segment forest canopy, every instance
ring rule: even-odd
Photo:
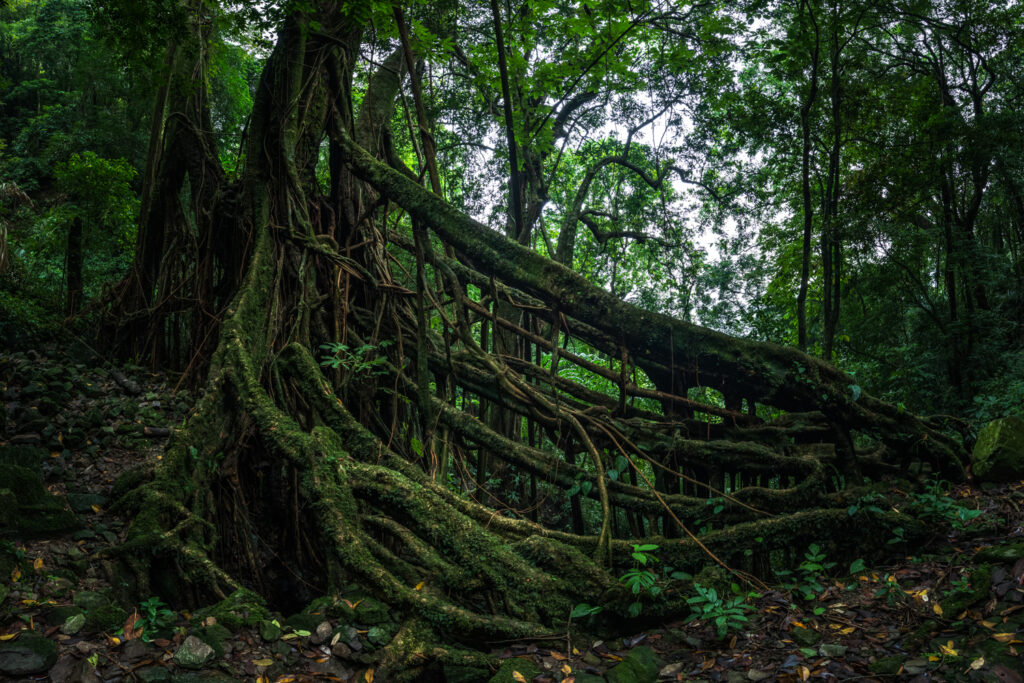
[[[835,552],[856,552],[853,530],[925,531],[904,513],[850,505],[886,477],[965,479],[968,452],[984,422],[1018,412],[1024,400],[1024,140],[1022,7],[973,0],[677,2],[672,0],[216,3],[202,0],[10,0],[0,7],[0,337],[14,346],[56,337],[103,348],[110,356],[171,372],[200,397],[155,470],[142,470],[119,504],[134,514],[126,539],[110,556],[132,571],[140,591],[202,605],[244,587],[293,606],[358,585],[402,617],[380,660],[391,671],[413,670],[418,643],[477,645],[561,629],[584,601],[600,601],[606,619],[669,614],[686,604],[683,589],[632,590],[617,576],[636,568],[638,547],[660,546],[662,562],[695,573],[709,565],[755,588],[801,561],[792,548],[820,542]],[[463,650],[435,645],[429,657],[454,662]]]

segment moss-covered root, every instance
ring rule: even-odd
[[[376,677],[381,680],[389,680],[399,682],[422,680],[426,666],[451,666],[477,669],[482,672],[496,669],[499,663],[497,658],[476,651],[439,645],[447,640],[443,634],[439,634],[422,619],[413,618],[403,624],[391,641],[377,654]]]

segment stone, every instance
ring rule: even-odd
[[[82,630],[87,633],[96,633],[106,631],[112,631],[122,627],[128,617],[127,612],[119,607],[108,603],[86,610],[86,620]]]
[[[998,483],[1007,483],[1024,478],[1024,419],[1018,416],[1009,416],[989,423],[980,430],[972,455],[972,472],[979,480]]]
[[[172,677],[171,673],[166,668],[159,666],[150,666],[138,670],[134,672],[137,679],[143,683],[163,683],[171,681]]]
[[[541,673],[539,667],[531,660],[519,658],[512,658],[504,661],[495,675],[490,678],[488,683],[517,683],[517,678],[513,675],[518,672],[528,682]]]
[[[331,646],[331,653],[333,656],[345,659],[351,656],[352,652],[351,648],[344,643],[338,642]]]
[[[975,557],[975,562],[1014,562],[1024,558],[1024,542],[1018,541],[1014,541],[991,546],[983,549],[978,552]]]
[[[310,638],[310,642],[315,645],[319,645],[327,641],[332,636],[332,628],[330,622],[326,621],[322,621],[316,628]]]
[[[107,501],[106,497],[98,494],[90,493],[68,493],[66,497],[69,505],[74,512],[82,514],[93,513],[92,505],[102,507],[106,505]]]
[[[282,628],[270,620],[262,620],[259,625],[259,631],[261,638],[265,641],[270,642],[278,640],[282,634]]]
[[[58,649],[56,644],[48,638],[30,631],[23,631],[17,638],[9,641],[0,642],[0,673],[8,675],[19,675],[43,673],[47,671],[56,664],[58,656]]]
[[[66,653],[48,673],[51,681],[55,683],[101,683],[101,680],[93,666],[86,660]]]
[[[121,662],[135,663],[154,656],[154,649],[139,639],[132,639],[125,643],[122,649]]]
[[[85,626],[86,618],[84,614],[79,613],[71,615],[64,621],[60,627],[61,633],[70,636],[77,634]]]
[[[611,683],[654,683],[657,679],[662,664],[650,647],[646,646],[639,646],[632,649],[626,657],[617,665],[605,674],[605,679]]]
[[[359,623],[370,625],[376,625],[384,623],[390,620],[388,608],[382,603],[371,598],[365,598],[356,605],[355,610],[355,620]]]
[[[200,669],[212,662],[215,657],[215,652],[212,647],[195,636],[189,635],[175,653],[173,659],[177,665],[187,669]]]
[[[237,631],[244,626],[252,627],[269,618],[269,613],[264,599],[253,591],[243,588],[235,591],[221,602],[198,611],[193,618],[200,621],[212,615],[221,624],[233,632]]]
[[[289,627],[294,631],[305,631],[312,635],[324,618],[320,615],[299,613],[291,616],[284,620],[283,626]]]
[[[803,647],[814,647],[821,641],[821,635],[816,631],[798,626],[793,628],[790,634],[791,638],[799,645]]]
[[[826,643],[821,645],[819,649],[822,656],[833,658],[839,658],[844,657],[847,651],[848,647],[843,645]]]

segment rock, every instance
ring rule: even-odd
[[[68,493],[66,497],[69,505],[74,512],[84,514],[93,512],[92,506],[95,505],[102,508],[107,503],[107,499],[102,495],[91,493]]]
[[[338,642],[331,646],[331,654],[336,657],[343,658],[347,658],[351,656],[352,652],[351,648],[344,643]]]
[[[272,621],[268,620],[264,620],[260,622],[259,631],[261,638],[265,641],[270,642],[278,640],[282,634],[282,629]]]
[[[608,671],[604,676],[609,683],[644,683],[657,681],[661,663],[651,648],[647,646],[638,646],[630,651],[623,661]]]
[[[527,681],[532,681],[532,679],[541,673],[537,665],[531,660],[519,658],[512,658],[504,661],[496,674],[489,679],[489,683],[518,683],[514,675],[517,671]]]
[[[814,647],[821,641],[821,635],[815,631],[798,626],[793,628],[790,634],[791,638],[799,645],[803,647]]]
[[[1019,541],[1015,541],[987,547],[976,553],[975,562],[1014,562],[1024,558],[1024,542]]]
[[[972,455],[972,472],[978,479],[991,482],[1006,483],[1024,478],[1024,419],[1017,416],[1011,416],[990,422],[980,430]]]
[[[61,633],[70,636],[77,634],[85,626],[86,618],[84,614],[78,613],[70,616],[64,621],[60,627]]]
[[[133,664],[153,656],[154,650],[142,640],[137,639],[133,639],[126,642],[122,650],[121,661],[125,663]]]
[[[355,620],[359,623],[370,625],[376,625],[384,623],[390,620],[388,608],[382,603],[371,598],[364,598],[355,608]]]
[[[171,681],[172,677],[170,672],[166,668],[159,666],[150,666],[135,671],[136,678],[143,683],[163,683]]]
[[[58,650],[57,645],[51,640],[33,632],[23,631],[18,638],[8,641],[0,642],[0,673],[11,675],[19,675],[43,673],[49,670],[57,662]]]
[[[310,638],[310,642],[315,645],[320,645],[327,641],[331,637],[333,629],[329,621],[322,621],[316,628]]]
[[[321,615],[299,613],[291,616],[284,620],[283,626],[289,627],[294,631],[303,631],[312,634],[323,620]]]
[[[88,633],[96,633],[106,631],[112,631],[122,627],[128,616],[127,612],[119,607],[108,603],[86,610],[86,620],[82,631]]]
[[[93,666],[86,660],[66,653],[49,672],[50,680],[54,683],[100,683],[101,680]]]
[[[752,681],[759,681],[771,679],[775,676],[773,672],[754,669],[750,669],[747,673],[747,678]]]
[[[219,623],[213,623],[204,627],[198,637],[213,648],[217,657],[223,656],[226,650],[228,640],[232,635],[231,631]]]
[[[819,649],[821,655],[826,657],[835,658],[840,658],[845,656],[848,649],[848,647],[843,645],[826,643],[821,645]]]
[[[212,662],[215,657],[215,652],[212,647],[195,636],[189,635],[175,653],[173,659],[177,665],[187,669],[200,669]]]

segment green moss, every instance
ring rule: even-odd
[[[902,667],[906,657],[895,655],[879,659],[869,665],[869,669],[875,674],[889,676],[894,676],[898,674]]]
[[[128,616],[126,611],[114,605],[107,604],[105,605],[100,605],[92,609],[86,610],[86,621],[83,630],[86,633],[94,633],[117,630],[123,626]]]
[[[19,505],[40,505],[44,504],[48,496],[41,478],[37,473],[25,467],[16,465],[0,464],[0,481],[4,481],[4,487],[14,492]]]
[[[606,673],[605,677],[609,683],[653,683],[658,680],[658,674],[661,667],[661,662],[650,647],[640,646],[632,649],[622,661]]]
[[[1014,562],[1024,557],[1024,542],[1020,541],[1014,541],[1012,542],[1006,542],[983,549],[976,554],[974,558],[976,562],[1009,563]]]
[[[1010,482],[1024,478],[1024,419],[1017,416],[1011,416],[992,421],[980,430],[972,455],[972,470],[975,476],[984,481],[997,482]]]
[[[991,589],[991,581],[992,565],[984,564],[976,567],[970,576],[968,591],[954,591],[940,602],[943,616],[949,619],[957,619],[964,610],[974,604],[988,597]]]
[[[541,673],[539,668],[532,660],[519,658],[512,658],[504,661],[496,674],[489,679],[489,683],[516,683],[517,679],[513,676],[517,671],[527,681],[532,681],[532,679]]]
[[[222,625],[231,631],[236,632],[243,627],[252,627],[269,618],[269,612],[266,608],[265,600],[253,591],[243,588],[235,591],[221,602],[195,612],[194,621],[201,621],[207,617],[213,617]]]

